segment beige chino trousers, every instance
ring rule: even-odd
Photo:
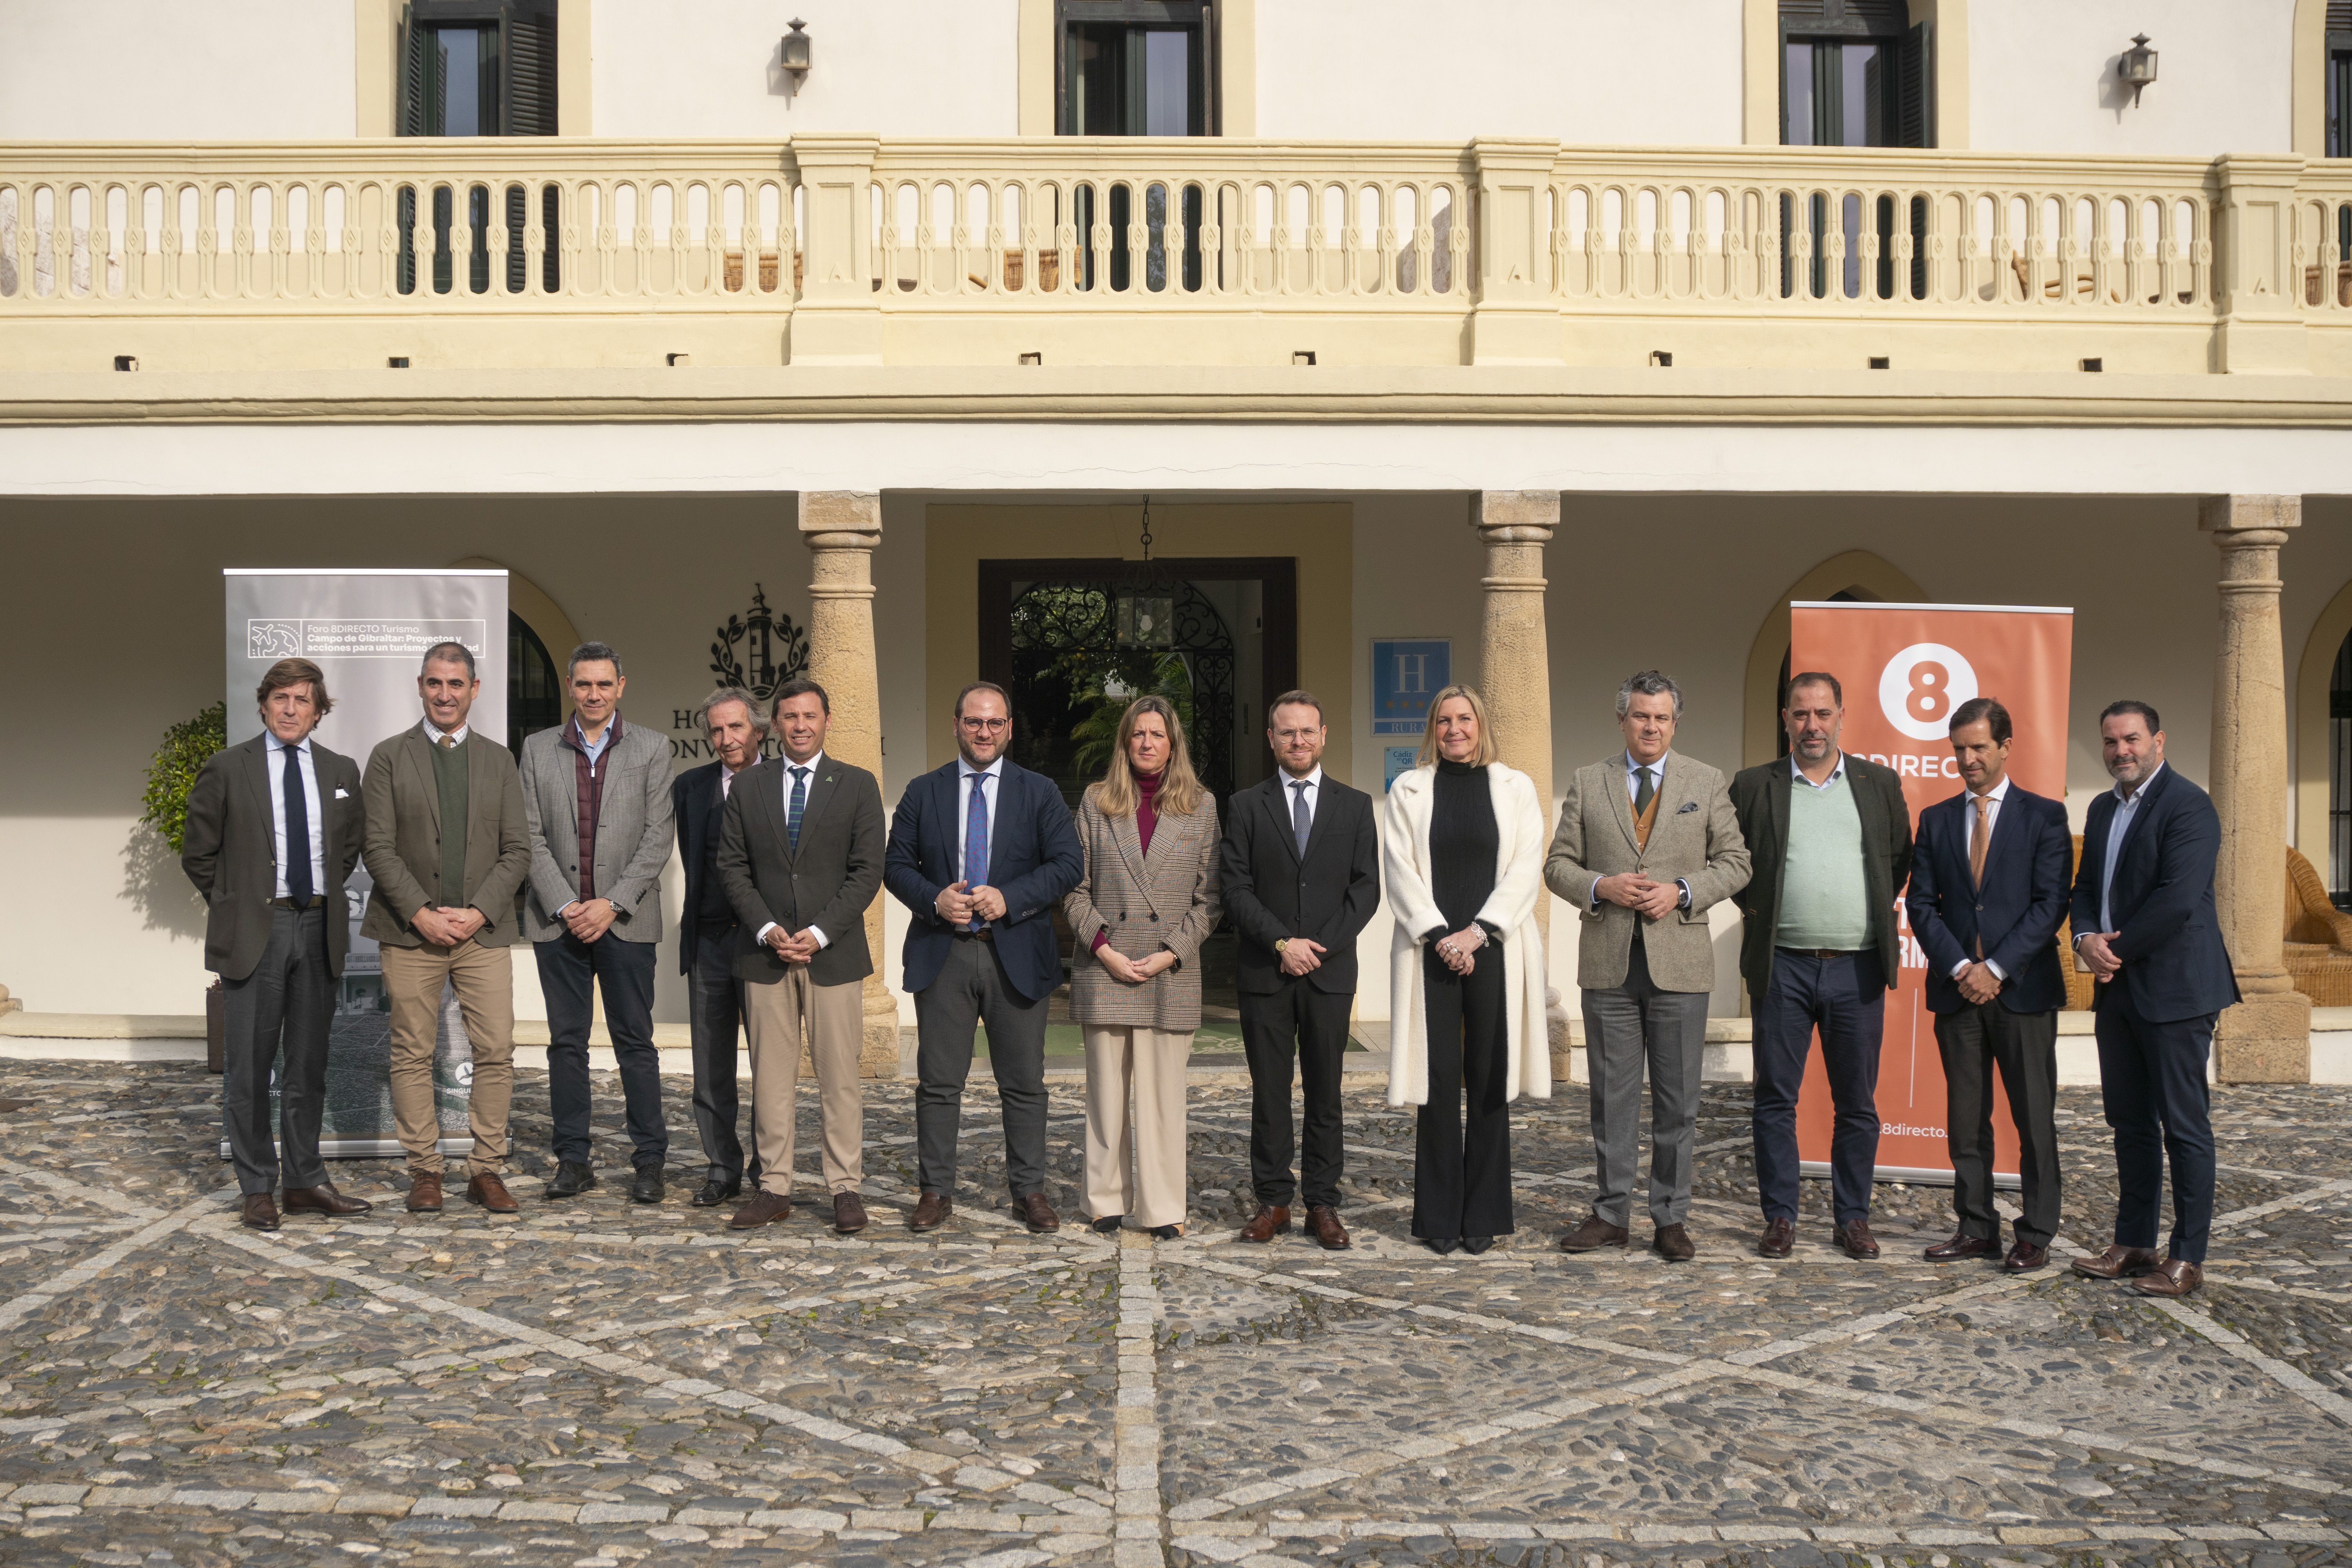
[[[390,1088],[398,1135],[411,1175],[444,1173],[433,1073],[445,984],[454,987],[471,1049],[472,1069],[467,1112],[473,1142],[467,1174],[500,1173],[509,1154],[509,1124],[513,1079],[512,1049],[514,1025],[511,950],[504,946],[486,947],[470,939],[455,946],[381,947],[382,972],[390,1008]]]
[[[789,1197],[793,1191],[798,1077],[803,1040],[807,1037],[819,1094],[822,1122],[822,1170],[826,1187],[833,1194],[856,1191],[862,1184],[862,1091],[859,1077],[863,1026],[862,984],[856,983],[833,985],[814,984],[807,966],[795,963],[774,984],[748,983],[742,987],[751,1071],[755,1141],[761,1168],[761,1190]]]
[[[1097,1218],[1123,1215],[1140,1228],[1182,1224],[1186,1216],[1186,1079],[1193,1032],[1160,1030],[1146,1027],[1087,1026],[1082,1029],[1087,1071],[1087,1115],[1084,1152],[1087,1211]]]

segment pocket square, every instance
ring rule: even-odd
[[[335,791],[334,799],[344,799],[349,798],[349,792],[339,786]]]
[[[1700,808],[1698,803],[1695,801],[1686,802],[1678,808],[1675,815],[1680,815],[1696,811]]]

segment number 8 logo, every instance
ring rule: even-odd
[[[1878,695],[1883,714],[1897,731],[1914,741],[1935,741],[1948,738],[1951,712],[1979,694],[1978,678],[1970,662],[1956,648],[1938,643],[1920,643],[1903,648],[1885,665],[1879,680]]]

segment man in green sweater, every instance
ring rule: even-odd
[[[1831,1163],[1835,1242],[1853,1258],[1875,1258],[1880,1250],[1867,1226],[1880,1123],[1874,1099],[1887,994],[1896,984],[1903,952],[1894,910],[1909,878],[1912,832],[1898,775],[1890,768],[1842,752],[1843,690],[1833,675],[1808,670],[1790,678],[1781,712],[1790,754],[1738,773],[1730,787],[1731,802],[1752,858],[1753,876],[1738,898],[1744,919],[1741,967],[1750,997],[1753,1031],[1753,1140],[1764,1229],[1758,1250],[1768,1258],[1790,1256],[1799,1198],[1800,1163],[1794,1116],[1813,1034],[1818,1028],[1835,1115]]]

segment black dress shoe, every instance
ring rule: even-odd
[[[1482,1255],[1490,1250],[1494,1244],[1495,1237],[1488,1236],[1473,1236],[1463,1237],[1462,1247],[1464,1251],[1474,1256]]]
[[[1180,1226],[1171,1224],[1150,1227],[1150,1234],[1157,1240],[1169,1241],[1180,1238],[1182,1233]]]
[[[1096,1234],[1108,1235],[1115,1234],[1122,1227],[1124,1215],[1097,1215],[1090,1221],[1090,1227]]]
[[[703,1207],[718,1206],[739,1196],[741,1190],[740,1181],[730,1182],[714,1176],[706,1180],[690,1198],[691,1206]]]
[[[1925,1248],[1922,1255],[1925,1260],[1934,1262],[1950,1261],[1994,1256],[2000,1251],[1998,1242],[1992,1238],[1958,1234],[1947,1240]]]
[[[600,1184],[592,1166],[584,1162],[559,1161],[555,1176],[545,1184],[542,1194],[549,1199],[562,1199],[580,1195],[596,1187]]]
[[[1440,1237],[1438,1238],[1423,1238],[1423,1244],[1433,1252],[1441,1256],[1450,1255],[1462,1245],[1459,1237]]]
[[[645,1205],[654,1205],[661,1203],[667,1192],[662,1169],[657,1166],[644,1166],[636,1170],[629,1190],[631,1201]]]
[[[2050,1261],[2047,1247],[2019,1239],[2009,1251],[2000,1266],[2004,1272],[2015,1274],[2036,1271],[2044,1267]]]

